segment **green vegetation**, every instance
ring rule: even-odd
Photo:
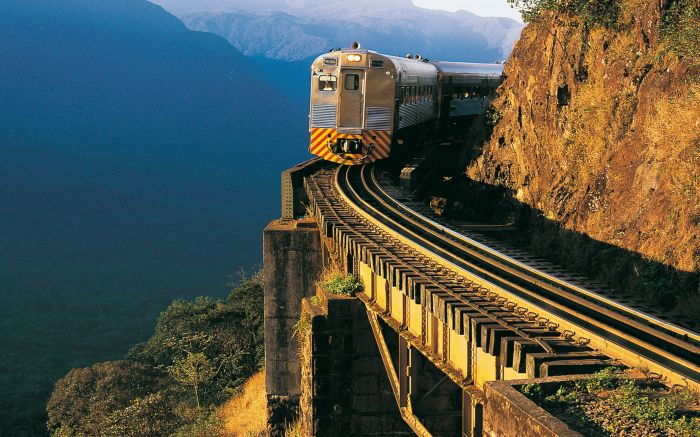
[[[358,277],[354,275],[344,275],[338,271],[331,271],[326,273],[325,273],[320,283],[321,289],[330,294],[352,296],[357,292],[362,291],[363,286]]]
[[[698,402],[698,395],[685,388],[678,388],[668,391],[624,377],[611,368],[600,371],[591,379],[560,384],[555,391],[548,393],[542,384],[527,384],[520,387],[520,391],[543,408],[566,422],[570,426],[588,436],[618,435],[623,432],[640,435],[700,435],[700,416],[693,412],[693,408]]]
[[[209,359],[202,353],[192,353],[188,352],[186,356],[177,360],[169,369],[172,377],[178,382],[184,385],[192,387],[195,399],[196,409],[201,409],[199,394],[199,387],[204,384],[210,381],[218,372],[213,366]]]
[[[508,0],[508,3],[515,7],[520,8],[522,17],[525,22],[535,22],[541,19],[543,12],[550,11],[575,16],[581,19],[582,22],[590,26],[601,26],[611,28],[615,27],[620,11],[620,5],[618,0]]]
[[[263,285],[259,276],[244,279],[235,286],[226,300],[199,298],[193,301],[174,301],[159,317],[155,333],[149,340],[134,347],[124,360],[96,364],[88,368],[73,369],[57,383],[47,406],[49,430],[54,437],[116,435],[127,437],[172,435],[203,436],[215,435],[221,421],[212,411],[236,393],[243,382],[260,368],[263,360]]]
[[[306,313],[302,313],[299,319],[295,324],[293,328],[292,337],[301,343],[304,339],[306,335],[310,332],[311,328],[311,316]]]
[[[611,29],[619,28],[623,24],[629,21],[629,16],[638,15],[644,3],[637,0],[507,0],[512,6],[520,8],[522,17],[525,22],[538,22],[546,10],[579,18],[586,25],[592,27],[600,26]],[[700,39],[700,0],[672,0],[669,5],[664,15],[662,35],[666,46],[680,57],[688,58],[695,64],[700,58],[700,47],[697,43]]]
[[[697,64],[700,59],[700,29],[700,1],[696,0],[674,0],[664,17],[663,37],[664,41],[671,50],[679,56],[690,59],[692,63]]]

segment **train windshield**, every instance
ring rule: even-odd
[[[319,78],[319,91],[335,91],[337,86],[337,77],[333,75],[320,75]]]

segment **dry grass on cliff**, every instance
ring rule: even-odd
[[[700,85],[694,84],[688,88],[668,98],[662,98],[655,102],[653,116],[649,123],[645,133],[647,141],[656,146],[672,146],[676,148],[688,147],[692,145],[697,145],[700,140]]]
[[[629,34],[621,33],[609,42],[607,49],[603,49],[607,33],[600,28],[590,33],[591,48],[586,54],[585,65],[599,65],[602,58],[614,59],[613,63],[599,69],[591,69],[589,78],[572,94],[570,103],[562,113],[568,123],[562,137],[562,146],[571,172],[576,179],[579,186],[591,186],[605,169],[610,156],[614,151],[615,146],[624,140],[632,123],[636,107],[635,87],[631,81],[612,82],[606,76],[617,69],[615,63],[627,64],[633,75],[640,74],[638,63],[645,64],[635,59],[629,48],[633,43],[632,38]]]
[[[220,411],[225,421],[223,436],[228,437],[256,437],[265,435],[266,421],[265,371],[261,371],[253,376],[245,383],[241,394],[233,398],[222,407]]]
[[[669,220],[681,229],[687,230],[686,235],[697,234],[700,229],[700,85],[692,85],[687,89],[655,102],[651,118],[644,131],[646,142],[665,153],[661,158],[667,162],[667,168],[674,170],[669,180],[670,204]],[[687,271],[700,270],[700,253],[687,252],[687,256],[680,260],[680,267]]]

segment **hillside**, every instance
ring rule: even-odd
[[[30,0],[7,0],[0,2],[0,203],[0,306],[3,310],[0,332],[6,355],[0,374],[0,435],[44,435],[46,418],[43,409],[54,382],[70,368],[123,356],[131,345],[149,336],[157,313],[173,299],[202,295],[225,296],[230,274],[256,267],[260,259],[259,229],[278,212],[279,171],[306,158],[306,114],[293,105],[268,82],[256,75],[251,63],[221,37],[188,30],[180,20],[145,0]]]
[[[526,27],[505,68],[506,79],[495,105],[495,128],[491,138],[467,172],[475,180],[507,188],[530,215],[534,229],[530,239],[541,252],[555,252],[564,262],[645,297],[666,310],[677,309],[693,318],[700,310],[700,290],[697,283],[700,266],[700,88],[697,45],[700,12],[696,2],[644,2],[626,0],[595,12],[582,5],[578,11],[547,12]]]
[[[138,137],[140,152],[168,152],[189,150],[201,156],[201,147],[230,159],[243,153],[250,156],[250,148],[230,146],[237,141],[253,139],[268,140],[255,126],[255,121],[265,117],[285,123],[288,115],[263,105],[240,103],[280,99],[274,83],[263,82],[253,74],[253,64],[221,38],[211,34],[190,31],[176,18],[157,6],[143,0],[89,2],[73,0],[58,3],[47,1],[20,2],[12,0],[0,6],[0,36],[13,44],[3,44],[0,50],[4,65],[0,73],[3,104],[0,108],[0,133],[25,139],[29,135],[54,141],[79,142],[106,145],[133,143]],[[197,148],[182,147],[183,144],[198,144]],[[288,152],[287,157],[298,156]]]

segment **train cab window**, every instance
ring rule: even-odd
[[[337,80],[336,76],[332,75],[320,75],[319,78],[319,91],[335,91],[337,86]]]
[[[371,63],[371,67],[376,68],[383,68],[384,66],[384,61],[380,60],[372,60]]]
[[[344,86],[346,90],[358,90],[360,84],[359,75],[355,74],[347,74],[346,76],[345,74]]]
[[[323,60],[324,65],[335,66],[337,66],[338,61],[337,58],[324,58],[324,62]]]

